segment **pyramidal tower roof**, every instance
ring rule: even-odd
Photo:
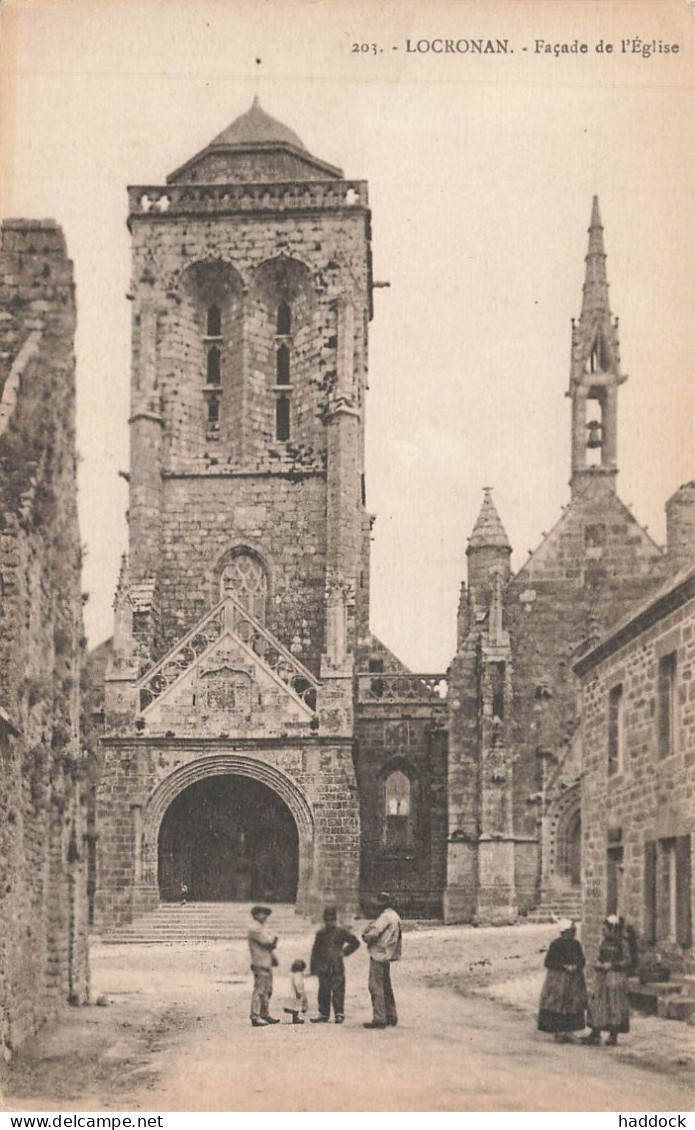
[[[261,107],[259,97],[255,95],[250,109],[236,119],[224,130],[214,138],[209,147],[223,147],[239,145],[249,145],[275,143],[291,145],[306,152],[306,148],[296,133],[279,121],[271,116]]]
[[[265,111],[256,94],[250,108],[215,137],[207,146],[167,177],[167,183],[259,183],[298,180],[342,179],[342,170],[313,156],[295,132]]]
[[[470,539],[467,551],[484,548],[497,548],[511,551],[511,545],[499,515],[492,498],[492,488],[485,487],[483,502]]]

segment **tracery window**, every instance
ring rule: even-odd
[[[384,812],[383,839],[384,849],[388,852],[399,852],[406,851],[412,846],[413,834],[411,782],[407,774],[399,769],[390,772],[384,782]]]
[[[231,593],[253,617],[261,623],[265,623],[268,588],[267,574],[260,560],[250,553],[237,553],[223,569],[220,581],[221,598]]]

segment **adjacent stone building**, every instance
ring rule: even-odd
[[[80,658],[83,645],[80,574],[80,541],[76,509],[73,339],[75,320],[73,275],[61,230],[51,221],[8,220],[3,224],[0,251],[0,355],[2,371],[0,410],[0,909],[0,1050],[4,1058],[66,1002],[83,1003],[88,995],[85,827],[80,793],[83,764],[80,748]]]
[[[583,889],[584,939],[591,955],[599,948],[602,920],[607,913],[619,913],[636,926],[642,939],[675,965],[693,972],[692,930],[695,896],[692,880],[693,839],[695,835],[695,565],[668,580],[653,596],[620,622],[581,657],[574,667],[582,682],[582,723],[584,756],[582,786],[584,884]],[[673,546],[677,558],[687,546],[691,563],[695,558],[692,518],[693,482],[679,490],[671,505]],[[674,523],[673,513],[681,510],[683,521]]]
[[[456,655],[447,674],[412,674],[369,630],[369,546],[373,519],[366,506],[364,434],[369,322],[372,314],[371,227],[367,186],[311,155],[294,132],[268,116],[256,101],[250,110],[160,185],[131,187],[133,337],[129,546],[116,593],[114,637],[108,649],[103,708],[102,773],[98,795],[97,918],[102,926],[122,922],[189,887],[191,898],[293,901],[311,911],[327,898],[368,911],[385,887],[405,914],[459,921],[507,921],[530,910],[575,908],[579,892],[581,816],[577,686],[571,663],[578,644],[612,622],[664,580],[667,559],[616,495],[618,398],[622,383],[617,322],[610,313],[601,220],[594,200],[581,315],[572,332],[569,396],[572,404],[570,501],[555,527],[514,577],[510,569],[511,547],[488,489],[468,549],[468,587],[462,590]]]

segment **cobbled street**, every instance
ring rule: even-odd
[[[543,954],[555,928],[529,925],[495,929],[452,927],[406,932],[403,961],[394,968],[394,985],[400,1013],[399,1028],[366,1032],[361,1024],[370,1017],[365,947],[348,960],[347,1023],[251,1029],[248,1022],[249,978],[247,945],[241,940],[200,945],[92,945],[93,999],[104,1005],[70,1010],[65,1021],[26,1045],[4,1087],[8,1109],[248,1111],[458,1111],[686,1111],[692,1107],[693,1029],[681,1023],[637,1016],[618,1049],[558,1045],[535,1029],[535,1008],[543,975]],[[281,940],[273,1012],[285,1019],[282,1006],[289,965],[296,956],[309,956],[310,935]],[[308,979],[312,1016],[317,982]]]

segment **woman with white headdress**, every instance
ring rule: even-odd
[[[602,941],[595,966],[596,978],[589,1006],[589,1022],[592,1032],[583,1042],[600,1046],[600,1032],[606,1030],[609,1034],[605,1046],[615,1046],[618,1042],[618,1034],[629,1032],[629,1009],[627,991],[627,975],[634,961],[620,918],[613,913],[604,920]]]
[[[560,934],[550,945],[545,960],[547,972],[540,998],[538,1024],[539,1030],[553,1033],[556,1042],[572,1042],[572,1033],[585,1028],[586,988],[584,973],[585,959],[581,944],[576,938],[576,925],[571,919],[565,919],[558,922]]]

